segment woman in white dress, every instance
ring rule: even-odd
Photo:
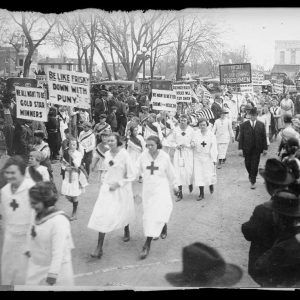
[[[99,142],[93,152],[93,157],[91,166],[91,170],[98,173],[97,180],[97,182],[102,182],[104,177],[103,177],[106,171],[106,167],[104,163],[105,158],[105,154],[109,149],[108,145],[107,144],[107,138],[111,132],[112,131],[104,129],[100,134]]]
[[[269,131],[270,121],[267,114],[264,113],[264,110],[262,106],[260,105],[257,106],[258,113],[257,120],[261,121],[265,126],[266,135],[267,143],[268,147],[270,145],[269,136]]]
[[[83,168],[81,166],[83,156],[81,152],[77,150],[78,148],[78,142],[73,136],[69,141],[69,146],[63,151],[63,155],[61,159],[62,166],[61,167],[61,173],[63,180],[61,190],[61,194],[66,196],[67,200],[73,204],[73,208],[72,215],[70,219],[72,221],[77,219],[78,196],[84,191],[84,187],[86,186],[86,182],[80,182],[81,178],[86,178],[83,172]]]
[[[228,146],[230,142],[230,139],[233,143],[234,141],[234,135],[232,127],[232,123],[231,120],[226,117],[227,111],[223,109],[221,113],[221,117],[215,121],[213,128],[213,132],[216,136],[218,152],[218,169],[220,169],[222,163],[225,163]]]
[[[28,166],[26,169],[25,177],[27,178],[31,178],[32,180],[36,182],[43,181],[50,181],[50,177],[49,172],[47,167],[40,165],[40,163],[43,159],[43,154],[39,151],[31,151],[29,155]]]
[[[141,154],[145,149],[145,143],[144,138],[140,135],[138,133],[138,127],[136,126],[131,126],[129,130],[129,136],[127,144],[127,151],[132,161],[132,162],[136,164]]]
[[[143,152],[139,160],[138,165],[139,174],[143,176],[143,187],[142,191],[143,207],[143,223],[144,235],[146,236],[146,240],[139,258],[143,259],[148,256],[152,239],[159,236],[164,239],[167,235],[167,223],[169,220],[173,207],[172,199],[170,191],[170,185],[172,186],[175,194],[179,193],[177,188],[178,184],[174,168],[171,162],[169,155],[162,150],[162,144],[157,136],[150,136],[146,141],[146,143],[148,150]]]
[[[88,223],[88,228],[95,230],[99,232],[98,239],[98,243],[95,252],[90,256],[100,259],[103,253],[102,249],[105,235],[107,233],[116,230],[120,228],[124,228],[124,236],[123,241],[126,242],[130,240],[129,224],[133,221],[135,216],[133,195],[132,188],[132,181],[137,177],[129,155],[125,149],[121,147],[122,143],[120,136],[116,133],[111,133],[108,137],[107,143],[110,148],[110,150],[105,153],[105,164],[107,167],[107,171],[104,177],[102,186],[100,188],[99,194]]]
[[[39,182],[29,190],[31,206],[36,212],[35,219],[31,227],[31,236],[29,242],[27,255],[29,259],[25,285],[55,285],[70,286],[74,285],[71,251],[74,247],[72,238],[69,217],[62,211],[60,211],[54,206],[58,198],[57,193],[53,183],[48,182]]]
[[[288,114],[290,114],[292,117],[294,114],[294,104],[292,100],[291,99],[289,94],[284,94],[284,98],[282,99],[280,103],[280,107],[282,111],[283,115]]]
[[[199,118],[199,128],[201,129],[195,132],[194,141],[195,145],[194,152],[194,185],[199,186],[200,194],[197,200],[199,201],[204,198],[204,186],[208,185],[211,193],[213,193],[214,189],[213,185],[217,182],[215,165],[216,165],[218,155],[216,138],[213,132],[208,129],[208,121],[203,118]]]

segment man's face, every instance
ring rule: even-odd
[[[42,141],[42,139],[40,137],[36,136],[34,136],[34,141],[36,144],[40,144]]]
[[[251,122],[252,121],[256,121],[257,119],[257,115],[251,115],[253,114],[249,115],[250,117]]]

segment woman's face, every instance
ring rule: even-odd
[[[35,213],[40,213],[45,210],[45,207],[43,202],[35,200],[36,199],[30,198],[30,202],[32,209],[33,209],[37,212]]]
[[[21,172],[18,166],[16,165],[12,165],[5,169],[4,173],[5,179],[8,181],[6,182],[13,184],[11,185],[16,185],[22,182],[24,176]]]
[[[187,124],[187,119],[185,118],[180,118],[180,124],[184,126],[188,125]]]
[[[40,163],[36,160],[36,157],[34,155],[30,154],[29,156],[28,165],[31,166],[36,166]]]
[[[147,140],[146,143],[146,147],[148,148],[149,152],[150,153],[154,153],[157,149],[157,144],[152,140]]]
[[[138,134],[138,129],[139,128],[135,127],[132,132],[133,136],[137,136]]]
[[[101,138],[103,143],[107,143],[108,137],[107,135],[102,135]]]
[[[205,121],[201,121],[203,122],[199,123],[199,127],[201,131],[205,131],[207,128],[207,123]]]
[[[263,110],[265,114],[268,113],[269,110],[268,105],[264,105]]]
[[[108,136],[107,141],[107,143],[111,150],[112,149],[116,149],[117,147],[117,138],[114,136]]]

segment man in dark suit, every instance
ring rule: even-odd
[[[216,95],[214,101],[211,106],[211,109],[214,115],[214,116],[213,125],[215,121],[215,120],[220,118],[222,111],[222,100],[219,95]]]
[[[249,112],[250,120],[246,121],[240,125],[239,145],[238,149],[243,151],[243,155],[245,158],[245,165],[249,175],[249,179],[251,184],[251,189],[255,189],[256,178],[258,173],[258,168],[260,160],[260,156],[262,152],[265,154],[267,153],[267,143],[265,125],[261,122],[257,120],[257,108],[252,108]]]

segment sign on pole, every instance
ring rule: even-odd
[[[46,73],[49,92],[49,102],[53,104],[69,106],[81,108],[86,109],[90,109],[90,81],[89,74],[85,73],[56,69],[49,68]]]
[[[283,83],[274,83],[273,86],[273,92],[278,94],[282,94],[284,91]]]
[[[262,84],[264,80],[264,73],[262,72],[253,72],[252,75],[252,84],[255,86],[263,85]]]
[[[20,87],[16,86],[15,88],[16,92],[16,106],[17,118],[31,120],[47,122],[48,118],[48,108],[44,90],[39,88],[24,87]]]
[[[248,94],[253,96],[254,92],[253,89],[253,85],[251,84],[241,84],[240,87],[241,94],[244,95]]]
[[[36,75],[37,85],[37,87],[39,87],[43,88],[46,83],[47,85],[47,80],[46,75]]]
[[[252,82],[251,68],[251,64],[249,63],[241,63],[239,64],[231,64],[219,65],[220,83],[221,85],[236,84],[247,84]]]
[[[191,86],[188,84],[173,84],[173,91],[177,92],[176,93],[176,96],[177,102],[191,103],[192,102],[191,95]]]
[[[155,89],[153,90],[152,91],[152,100],[151,98],[152,107],[154,110],[158,110],[171,111],[176,112],[177,107],[176,102],[176,93],[175,91],[165,90],[159,90]]]

